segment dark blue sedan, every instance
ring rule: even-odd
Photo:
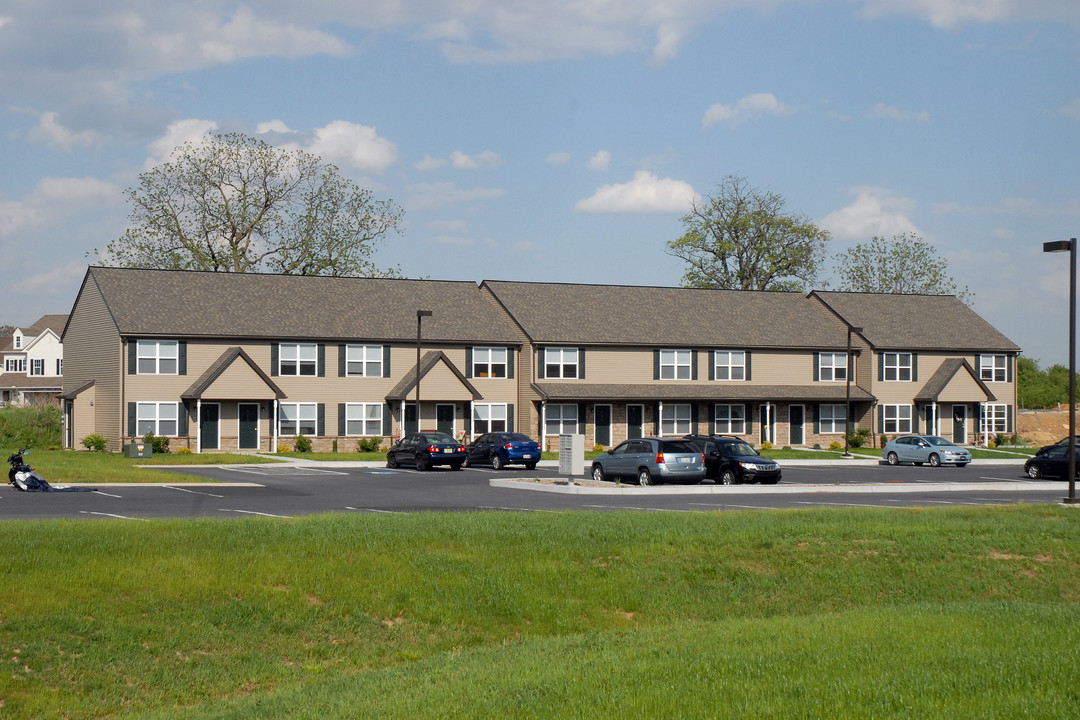
[[[453,470],[459,470],[465,459],[465,447],[448,434],[440,432],[427,432],[407,435],[387,451],[387,467],[396,468],[403,464],[415,466],[419,470],[426,470],[433,466],[442,465],[448,466]]]
[[[465,466],[480,464],[490,464],[496,471],[509,464],[522,464],[529,470],[534,469],[540,459],[540,445],[524,434],[504,432],[506,433],[486,433],[475,439],[466,449]]]

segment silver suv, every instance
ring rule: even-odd
[[[667,482],[699,482],[705,478],[706,470],[702,453],[693,443],[680,439],[652,438],[641,438],[624,441],[609,452],[596,457],[592,464],[592,479],[599,481],[624,477],[636,477],[641,487]]]

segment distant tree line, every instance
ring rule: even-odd
[[[1040,369],[1036,360],[1021,356],[1018,363],[1018,403],[1021,408],[1034,409],[1053,408],[1060,404],[1067,404],[1069,399],[1069,372],[1067,367],[1060,364],[1053,365],[1044,370]],[[1076,385],[1080,389],[1080,381]]]

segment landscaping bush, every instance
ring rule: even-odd
[[[376,436],[370,437],[361,437],[356,440],[356,450],[358,453],[375,452],[379,451],[383,438]]]
[[[87,449],[93,452],[103,452],[108,442],[106,438],[97,433],[93,433],[82,439],[81,444]]]
[[[854,448],[859,448],[865,446],[871,438],[870,430],[866,428],[860,428],[853,430],[849,430],[848,435],[848,446]]]
[[[145,444],[149,444],[151,446],[153,454],[167,454],[171,451],[169,450],[170,438],[163,436],[155,436],[152,432],[148,432],[143,439]]]
[[[295,439],[295,451],[298,453],[307,453],[312,451],[312,441],[307,437],[303,435],[298,435]]]

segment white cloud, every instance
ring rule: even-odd
[[[414,164],[415,169],[421,172],[431,172],[445,167],[448,163],[447,159],[439,158],[434,158],[428,154],[425,154],[424,159]]]
[[[936,27],[950,28],[964,23],[975,22],[985,23],[1002,21],[1012,18],[1017,18],[1025,15],[1024,4],[1036,5],[1040,4],[1031,0],[939,0],[863,0],[860,15],[870,19],[877,19],[893,15],[909,15],[929,22]]]
[[[290,134],[295,133],[284,122],[278,119],[276,119],[266,122],[258,123],[256,127],[256,134],[276,133],[283,134]]]
[[[1074,119],[1080,120],[1080,98],[1075,98],[1060,108],[1058,112],[1061,115]]]
[[[906,122],[915,122],[921,124],[927,124],[930,120],[930,114],[926,111],[905,111],[893,106],[889,106],[879,102],[870,110],[868,116],[872,118],[895,120]]]
[[[410,196],[408,207],[417,209],[430,208],[499,198],[508,194],[506,190],[494,188],[483,188],[459,189],[452,183],[424,183],[405,186],[405,190]]]
[[[382,172],[395,163],[398,157],[398,148],[394,143],[378,136],[375,128],[339,120],[315,131],[315,137],[305,149],[332,163],[346,165],[366,171]]]
[[[734,105],[714,104],[706,112],[702,120],[702,125],[707,126],[720,122],[726,122],[734,127],[762,116],[781,116],[796,112],[796,108],[782,104],[772,93],[755,93],[738,100]]]
[[[469,155],[460,151],[454,151],[450,157],[450,162],[453,167],[459,169],[468,169],[491,168],[500,166],[503,162],[502,158],[496,153],[490,150],[486,150],[478,155]]]
[[[51,147],[69,150],[77,146],[87,146],[100,144],[102,140],[100,133],[89,130],[74,132],[61,125],[57,120],[57,112],[42,112],[39,117],[39,125],[29,133],[29,140],[36,142],[43,142]]]
[[[544,162],[550,165],[564,165],[568,163],[571,158],[570,154],[566,152],[555,152],[548,155]]]
[[[818,223],[821,228],[826,230],[839,239],[868,239],[873,236],[879,236],[887,238],[903,233],[911,233],[922,234],[904,212],[914,209],[914,201],[904,197],[898,196],[891,191],[879,188],[864,187],[851,190],[856,197],[853,203],[828,215]]]
[[[60,266],[51,267],[43,272],[22,278],[12,286],[15,291],[30,291],[38,295],[64,297],[69,295],[69,287],[77,286],[86,273],[87,263],[83,260],[76,260]]]
[[[0,236],[10,235],[35,228],[68,216],[79,209],[88,208],[94,209],[111,204],[121,204],[123,200],[122,189],[115,185],[92,177],[78,178],[45,178],[39,181],[32,192],[20,200],[0,202]]]
[[[606,171],[609,166],[611,158],[610,152],[604,150],[600,150],[587,161],[586,166],[589,170],[598,171]]]
[[[603,185],[589,198],[582,199],[575,205],[575,209],[581,212],[596,213],[648,213],[687,212],[699,197],[688,183],[667,178],[662,179],[644,169],[636,172],[634,178],[628,183]]]
[[[146,160],[144,165],[147,170],[166,161],[176,147],[188,142],[198,145],[202,142],[207,134],[217,130],[218,126],[214,121],[195,119],[181,120],[173,123],[168,126],[164,135],[149,145],[150,156]]]

